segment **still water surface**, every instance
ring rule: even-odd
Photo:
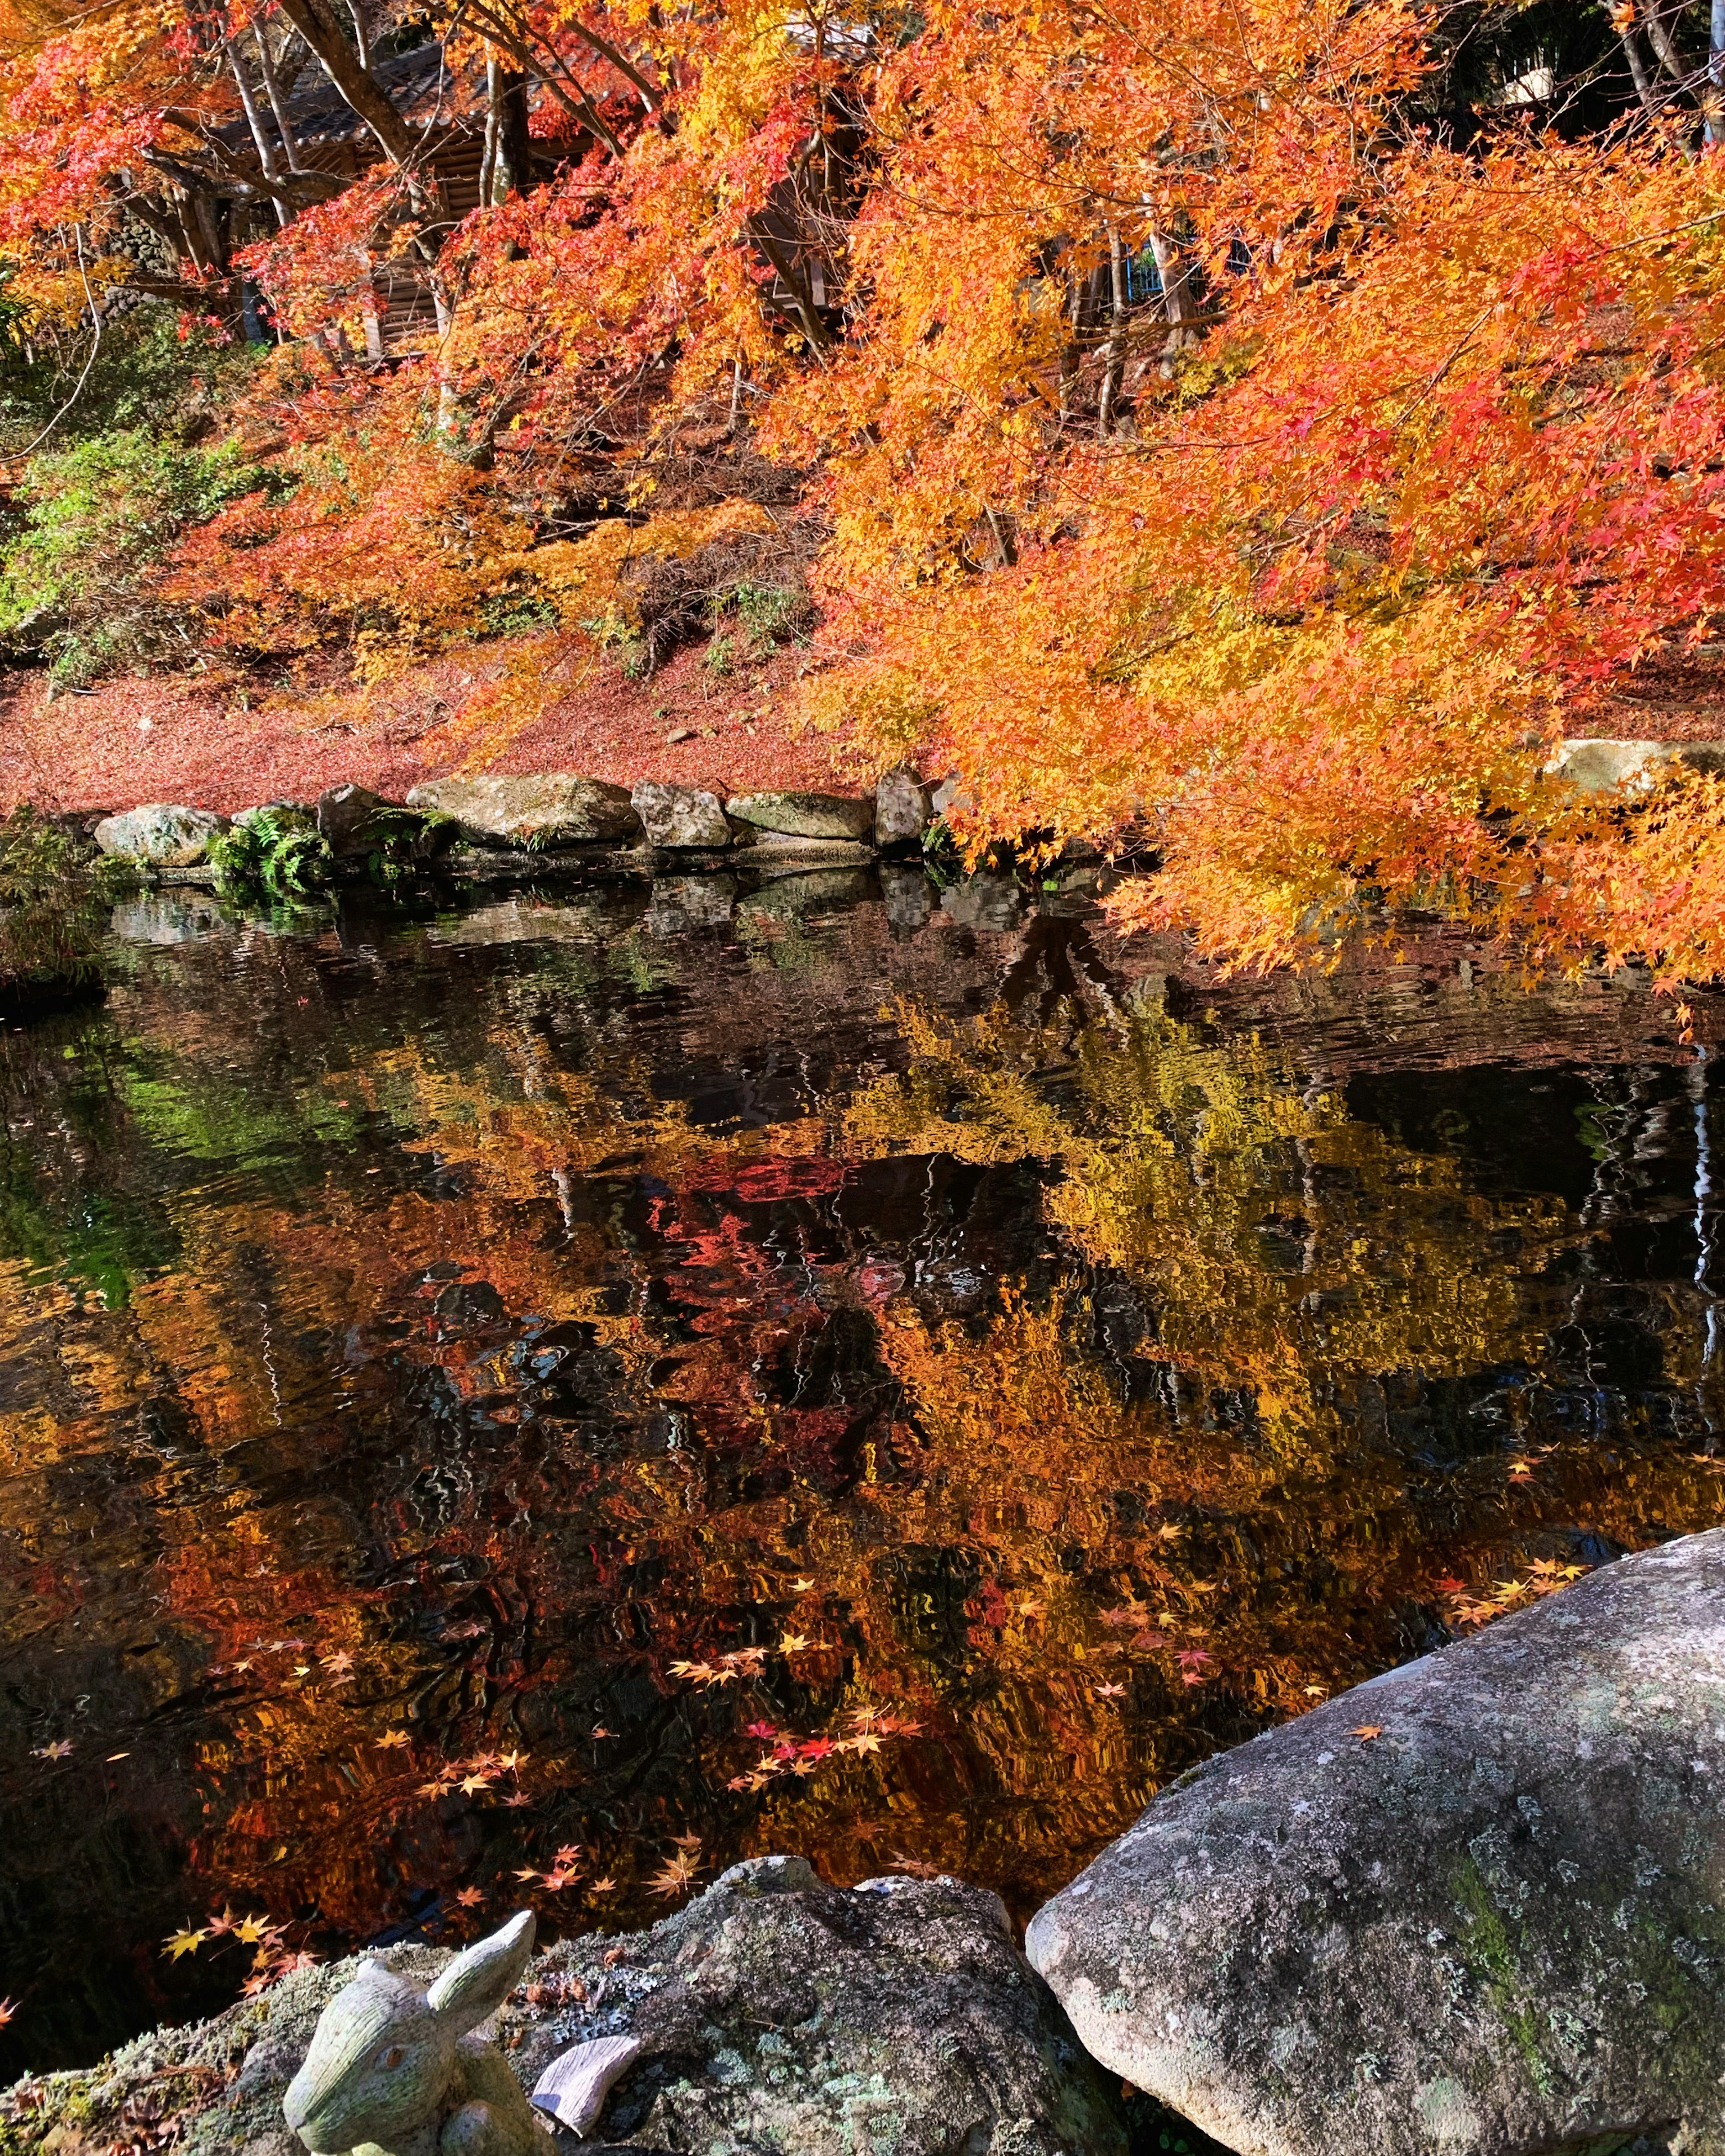
[[[906,875],[705,883],[580,894],[377,899],[259,921],[193,893],[151,896],[116,912],[106,999],[0,1035],[0,1989],[20,2002],[0,2045],[0,2075],[87,2061],[139,2027],[231,2000],[254,1951],[226,1932],[170,1960],[163,1938],[225,1912],[271,1919],[282,1950],[325,1953],[410,1928],[459,1938],[531,1900],[549,1929],[639,1923],[740,1854],[796,1849],[842,1881],[927,1865],[996,1886],[1022,1917],[1189,1763],[1443,1639],[1481,1599],[1523,1601],[1563,1568],[1722,1519],[1722,1391],[1709,1163],[1716,1070],[1644,988],[1589,984],[1533,995],[1458,942],[1316,980],[1230,988],[1151,940],[1122,942],[1075,896],[1031,909],[1002,884],[939,896]]]

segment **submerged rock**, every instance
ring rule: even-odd
[[[165,867],[188,867],[203,861],[209,839],[229,828],[229,819],[208,810],[193,807],[149,803],[104,819],[95,825],[92,836],[102,853],[116,858]]]
[[[928,921],[933,911],[934,892],[931,880],[920,866],[882,865],[878,874],[888,923],[896,933],[913,935]]]
[[[1026,908],[1026,895],[1010,875],[981,870],[947,887],[942,894],[942,908],[962,926],[988,933],[1005,933],[1019,927]]]
[[[799,838],[861,840],[873,837],[875,804],[872,796],[850,798],[802,791],[762,791],[732,798],[726,805],[729,817],[761,830]]]
[[[711,791],[647,779],[636,784],[630,799],[650,844],[668,849],[727,849],[732,844],[732,832],[717,796]]]
[[[1184,1776],[1030,1923],[1026,1947],[1097,2059],[1239,2151],[1266,2156],[1522,2156],[1522,2152],[1601,2151],[1677,2128],[1686,2156],[1725,2152],[1725,1529],[1630,1557],[1462,1642],[1351,1691]]]
[[[745,914],[767,920],[790,920],[835,911],[865,901],[870,895],[870,880],[861,870],[829,869],[786,874],[768,881],[742,901]]]
[[[167,947],[196,941],[220,933],[228,925],[229,916],[218,900],[203,891],[173,890],[141,892],[115,904],[108,932],[123,941]]]
[[[444,778],[418,784],[408,793],[407,806],[421,814],[438,813],[453,818],[465,839],[478,843],[523,847],[561,843],[617,842],[639,839],[642,827],[626,790],[619,786],[570,774],[542,773]]]
[[[1055,2001],[1014,1947],[997,1897],[948,1880],[882,1879],[848,1892],[824,1884],[800,1857],[766,1857],[737,1866],[686,1907],[644,1933],[566,1940],[537,1958],[496,2019],[497,2042],[524,2091],[572,2047],[605,2039],[633,2039],[608,2055],[622,2070],[593,2077],[591,2144],[695,2156],[750,2149],[826,2156],[1126,2156],[1127,2139],[1118,2097],[1076,2043]],[[177,2128],[176,2156],[305,2156],[284,2119],[283,2099],[306,2057],[320,2015],[365,1965],[357,1958],[290,1975],[267,1994],[200,2025],[144,2036],[94,2069],[23,2081],[0,2097],[0,2149],[104,2150],[140,2128]],[[418,1988],[429,1984],[454,1958],[422,1947],[396,1947],[376,1958]]]
[[[673,937],[700,930],[720,929],[729,925],[735,906],[737,887],[735,879],[728,875],[681,876],[655,880],[644,923],[649,932],[660,937]]]

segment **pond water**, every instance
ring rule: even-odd
[[[1706,1045],[1725,1019],[1702,1003],[1698,1051],[1645,983],[1530,992],[1481,951],[1440,936],[1322,977],[1230,985],[1155,939],[1117,940],[1078,891],[1025,896],[999,880],[940,893],[906,872],[577,892],[423,893],[257,919],[193,891],[147,896],[116,911],[105,999],[8,1026],[0,1040],[0,1990],[16,1999],[0,2075],[88,2061],[144,2025],[218,2008],[265,1962],[418,1929],[458,1939],[531,1901],[548,1930],[636,1925],[742,1854],[800,1850],[839,1881],[927,1866],[997,1887],[1021,1918],[1189,1763],[1617,1553],[1725,1517],[1709,1128],[1725,1112]]]

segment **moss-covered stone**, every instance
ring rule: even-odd
[[[883,1880],[848,1892],[824,1885],[800,1858],[777,1856],[737,1866],[686,1907],[645,1933],[564,1941],[538,1958],[497,2019],[498,2041],[526,2088],[568,2046],[599,2035],[634,2035],[644,2052],[612,2090],[586,2148],[654,2149],[687,2156],[1125,2156],[1127,2139],[1119,2098],[1076,2041],[1052,1996],[1018,1953],[998,1898],[951,1881]],[[195,2027],[151,2033],[89,2071],[22,2082],[0,2097],[0,2156],[97,2156],[149,2123],[178,2123],[177,2156],[304,2156],[282,2118],[282,2095],[305,2056],[321,2010],[361,1966],[352,1960],[291,1975],[265,1996]],[[408,1946],[383,1955],[390,1968],[428,1983],[450,1956]]]
[[[1216,1758],[1162,1794],[1134,1828],[1032,1921],[1027,1946],[1096,2057],[1236,2149],[1271,2156],[1495,2156],[1617,2148],[1642,2135],[1672,2135],[1687,2156],[1725,2154],[1725,1530],[1626,1558],[1539,1605]]]

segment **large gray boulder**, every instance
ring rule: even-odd
[[[1548,774],[1582,793],[1591,794],[1644,791],[1665,782],[1685,768],[1716,775],[1725,772],[1725,742],[1718,740],[1672,742],[1641,739],[1579,737],[1563,741]]]
[[[920,848],[927,829],[932,819],[932,791],[911,768],[900,767],[886,773],[877,784],[875,797],[874,842],[883,850]]]
[[[823,1884],[800,1857],[768,1857],[737,1866],[680,1911],[644,1933],[566,1940],[536,1958],[495,2021],[500,2051],[526,2091],[570,2047],[598,2038],[630,2038],[640,2049],[591,2126],[589,2144],[708,2156],[753,2150],[787,2156],[1127,2156],[1118,2095],[1077,2044],[1057,2005],[1019,1953],[997,1897],[950,1881],[881,1880],[848,1892]],[[0,2095],[0,2146],[97,2153],[126,2136],[140,2113],[176,2132],[175,2156],[305,2156],[283,2117],[283,2099],[306,2057],[320,2015],[362,1968],[352,1960],[292,1974],[264,1995],[196,2027],[153,2032],[90,2070],[24,2080]],[[450,1964],[449,1953],[398,1945],[379,1957],[386,1967],[423,1989]]]
[[[370,830],[379,812],[389,805],[374,791],[354,782],[323,791],[317,799],[314,811],[317,829],[337,859],[351,858],[370,850]]]
[[[91,834],[101,853],[116,858],[162,867],[188,867],[203,861],[209,840],[229,827],[228,818],[200,808],[157,803],[143,805],[101,819]]]
[[[1508,2156],[1513,2152],[1600,2151],[1675,2131],[1685,2156],[1722,2156],[1725,2139],[1725,1529],[1646,1551],[1188,1773],[1030,1923],[1026,1948],[1097,2059],[1237,2151],[1263,2156]]]
[[[733,834],[717,795],[710,790],[645,779],[636,785],[630,799],[649,843],[657,847],[676,850],[730,848]]]
[[[504,2011],[499,2033],[528,2087],[564,2046],[601,2036],[631,2036],[643,2046],[640,2059],[614,2087],[591,2133],[598,2143],[674,2152],[772,2151],[799,2156],[1124,2156],[1126,2140],[1117,2096],[1075,2042],[1054,2000],[1018,1953],[998,1897],[949,1880],[883,1879],[847,1892],[823,1883],[798,1857],[768,1857],[737,1865],[694,1903],[644,1934],[559,1943],[536,1964],[528,1992],[570,2004]],[[526,2025],[526,2041],[511,2051],[513,2028]]]
[[[418,784],[408,793],[407,806],[421,813],[437,813],[454,818],[464,837],[474,843],[521,847],[561,843],[619,842],[639,839],[642,829],[626,789],[608,783],[563,773],[446,778]]]
[[[730,818],[759,830],[796,838],[861,840],[873,838],[875,806],[872,794],[855,798],[793,790],[757,792],[733,798],[725,804]]]

